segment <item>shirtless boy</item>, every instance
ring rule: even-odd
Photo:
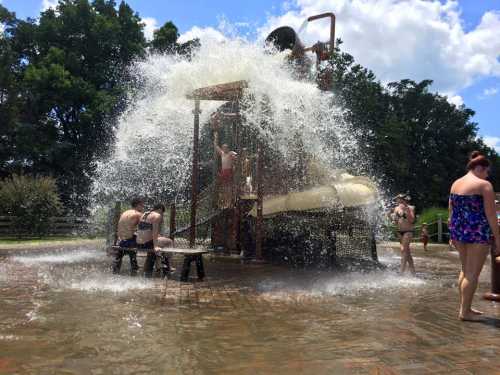
[[[132,208],[124,212],[120,217],[117,228],[118,244],[120,248],[136,248],[136,234],[137,226],[144,210],[144,201],[139,198],[134,198],[131,202]],[[113,273],[118,274],[120,271],[123,255],[128,254],[130,258],[131,268],[131,272],[134,276],[138,270],[138,266],[135,251],[128,252],[121,250],[116,253],[112,267]]]
[[[219,123],[218,115],[214,115],[211,120],[214,133],[214,147],[216,151],[221,157],[221,170],[219,173],[219,177],[221,184],[226,185],[231,185],[233,181],[233,164],[237,157],[237,153],[230,150],[228,144],[223,144],[219,147],[218,133]]]

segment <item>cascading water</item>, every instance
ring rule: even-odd
[[[332,105],[332,93],[320,91],[313,80],[300,80],[295,77],[293,69],[286,62],[286,53],[270,53],[260,45],[237,39],[222,42],[204,40],[201,47],[191,59],[170,55],[153,55],[133,65],[131,71],[140,83],[140,87],[131,94],[127,111],[121,116],[116,136],[115,150],[110,160],[99,163],[94,192],[98,198],[122,199],[137,195],[152,197],[172,198],[185,189],[189,181],[190,173],[193,115],[193,102],[185,97],[197,88],[228,82],[243,80],[249,82],[242,101],[242,115],[246,122],[258,130],[272,148],[279,151],[290,164],[294,162],[292,145],[297,143],[298,137],[304,150],[317,158],[325,165],[335,168],[349,167],[351,171],[362,168],[357,149],[355,132],[342,119],[342,110]],[[200,120],[202,124],[207,122],[210,115],[220,106],[222,102],[202,101]],[[272,122],[272,131],[260,124]]]

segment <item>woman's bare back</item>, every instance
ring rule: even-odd
[[[468,173],[455,181],[452,185],[450,191],[452,194],[463,195],[482,195],[486,186],[491,184],[487,181],[477,177],[473,173]]]

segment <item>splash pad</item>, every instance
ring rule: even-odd
[[[118,134],[117,150],[113,161],[122,171],[134,165],[136,169],[142,169],[141,157],[147,156],[146,164],[161,164],[164,157],[172,163],[177,162],[169,174],[179,185],[175,186],[152,175],[162,176],[169,166],[157,172],[148,167],[149,177],[156,183],[142,194],[157,199],[175,201],[170,207],[170,235],[180,247],[208,247],[229,254],[243,254],[246,258],[263,259],[300,265],[335,266],[339,257],[377,260],[372,212],[377,196],[376,188],[368,178],[352,176],[343,169],[348,166],[355,172],[360,160],[352,130],[343,122],[341,110],[334,107],[329,89],[328,73],[312,74],[306,51],[316,53],[316,71],[334,52],[333,40],[305,48],[291,28],[285,27],[272,32],[266,40],[273,45],[271,54],[255,46],[232,40],[217,48],[218,56],[211,50],[201,49],[192,61],[177,62],[163,80],[169,83],[156,82],[152,100],[136,103],[123,119]],[[211,121],[212,116],[217,117],[221,137],[238,155],[230,188],[222,187],[217,177],[219,157],[213,153]],[[144,111],[164,120],[152,119],[154,136],[162,126],[168,137],[168,144],[159,137],[149,138],[153,144],[138,149],[137,144],[148,138],[144,131],[138,133],[131,125]],[[166,109],[152,114],[147,104],[154,107],[156,101],[166,102]],[[308,19],[330,18],[332,23],[331,34],[334,39],[334,15],[329,13]],[[190,88],[178,86],[188,76],[192,80]],[[187,126],[187,117],[194,113],[194,126]],[[262,69],[252,66],[250,59],[261,65]],[[140,155],[134,159],[130,156],[138,150]],[[185,156],[179,161],[179,151]]]

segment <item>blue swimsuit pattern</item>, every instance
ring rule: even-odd
[[[450,194],[450,198],[452,206],[452,214],[449,227],[450,237],[453,240],[465,243],[490,244],[491,242],[492,232],[485,214],[483,197],[480,195],[466,195]]]

